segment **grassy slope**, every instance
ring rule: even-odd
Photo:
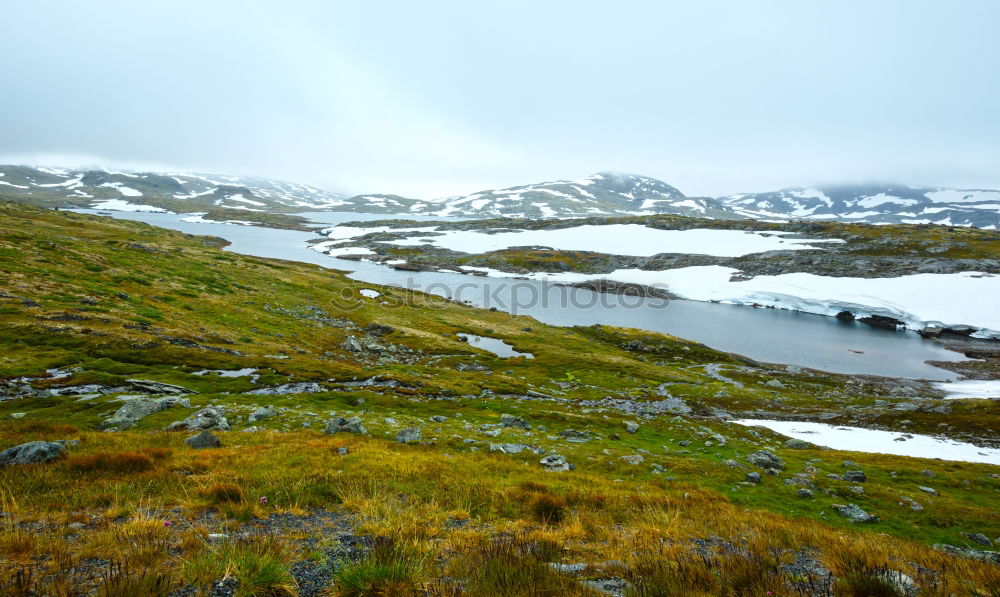
[[[234,555],[204,543],[206,533],[231,530],[274,512],[305,514],[319,508],[338,508],[351,515],[359,533],[392,537],[394,547],[347,570],[361,577],[382,558],[406,563],[402,583],[454,576],[470,579],[469,594],[498,594],[476,589],[476,571],[495,559],[523,571],[537,560],[627,563],[634,582],[653,577],[662,585],[700,573],[709,563],[660,571],[653,562],[689,551],[688,540],[713,537],[747,545],[749,556],[774,560],[767,547],[792,552],[815,547],[824,563],[846,579],[852,567],[888,564],[917,578],[910,561],[946,573],[939,585],[924,584],[928,595],[960,590],[963,579],[982,586],[1000,579],[991,566],[952,559],[925,547],[930,543],[966,544],[961,531],[1000,535],[994,504],[1000,486],[995,467],[827,451],[785,449],[775,436],[729,425],[707,415],[710,407],[798,412],[870,404],[875,398],[862,387],[844,395],[849,377],[779,372],[667,336],[604,328],[560,328],[386,288],[376,301],[358,294],[365,285],[315,266],[240,256],[219,250],[219,240],[174,233],[139,224],[4,204],[0,211],[0,317],[0,379],[39,374],[50,367],[80,367],[65,383],[118,383],[127,378],[155,379],[195,389],[191,405],[223,404],[234,426],[256,407],[270,403],[289,410],[263,424],[267,432],[223,434],[224,448],[197,452],[185,448],[182,434],[149,433],[193,411],[176,407],[141,420],[134,430],[116,434],[98,432],[101,420],[119,405],[109,396],[81,402],[72,397],[24,398],[0,403],[0,415],[27,414],[0,427],[0,448],[35,439],[80,439],[64,462],[0,471],[6,530],[0,546],[6,576],[35,565],[55,573],[94,557],[128,564],[115,583],[138,582],[136,570],[159,570],[165,584],[203,583]],[[607,396],[657,400],[655,388],[663,382],[695,408],[695,416],[646,420],[637,434],[624,434],[622,414],[580,408],[573,403]],[[305,380],[395,379],[408,386],[391,391],[359,389],[287,396],[249,396],[250,379],[192,375],[199,369],[260,368],[258,386]],[[741,484],[747,470],[723,464],[765,446],[785,457],[789,474],[804,472],[816,486],[816,499],[796,498],[796,487],[767,476],[759,487]],[[360,335],[340,319],[363,326],[376,322],[395,329],[382,340],[414,350],[404,359],[352,355],[340,347],[348,335]],[[900,413],[928,430],[942,423],[990,436],[991,406],[956,400],[954,414]],[[298,531],[277,533],[280,545],[236,544],[240,557],[276,560],[278,573],[294,560],[329,557],[302,545]],[[562,453],[578,470],[559,474],[542,473],[535,454],[497,455],[484,450],[489,442],[532,443]],[[455,339],[458,331],[501,337],[536,359],[498,360]],[[325,436],[317,432],[331,414],[360,414],[370,436]],[[829,504],[852,502],[883,517],[884,521],[859,530],[832,513]],[[496,423],[503,412],[523,415],[537,427],[530,432],[507,429],[500,438],[485,438],[478,425]],[[827,478],[849,457],[869,473],[863,497],[852,493],[847,482]],[[785,583],[758,561],[753,589],[787,592]],[[391,441],[397,428],[420,425],[428,446],[399,446]],[[241,568],[243,587],[288,585],[288,576],[256,576]],[[746,384],[740,389],[706,376],[699,365],[719,362],[725,374]],[[719,584],[739,576],[731,553],[716,560]],[[523,583],[556,583],[555,595],[576,590],[544,569]],[[551,435],[566,429],[586,429],[595,439],[579,445]],[[508,535],[533,548],[497,553],[495,537]],[[523,394],[537,390],[564,401],[505,399],[496,394]],[[238,352],[245,356],[171,344],[177,338]],[[776,376],[787,386],[779,394],[762,383]],[[905,496],[923,503],[922,512],[898,505]],[[459,372],[460,363],[485,366],[484,372]],[[927,497],[916,486],[933,485],[942,495]],[[642,465],[627,464],[620,456],[643,454]],[[313,306],[323,310],[334,326],[317,321]],[[708,438],[717,431],[728,439],[723,447]],[[427,421],[438,413],[449,418],[441,424]],[[84,529],[68,531],[70,522],[84,522]]]

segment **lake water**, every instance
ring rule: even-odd
[[[337,259],[310,249],[307,241],[319,237],[313,233],[224,224],[183,222],[184,214],[113,212],[112,217],[139,221],[192,234],[219,236],[233,243],[227,249],[244,254],[306,262],[347,272],[349,277],[369,283],[405,287],[468,302],[473,305],[531,316],[547,324],[564,326],[600,324],[637,328],[664,333],[700,342],[719,350],[740,354],[758,360],[849,374],[864,374],[947,381],[959,377],[952,372],[929,365],[925,361],[960,361],[966,358],[914,333],[878,329],[856,322],[841,322],[834,318],[797,312],[680,300],[666,301],[599,293],[535,281],[472,276],[458,273],[401,271],[369,262]],[[320,212],[301,214],[323,224],[405,217],[401,215]]]

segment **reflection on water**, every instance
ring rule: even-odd
[[[367,262],[340,260],[309,249],[307,241],[318,237],[313,233],[214,223],[183,222],[178,214],[115,212],[113,217],[140,221],[188,233],[219,236],[233,243],[227,249],[244,254],[306,262],[348,272],[349,277],[366,282],[411,288],[506,311],[516,306],[518,314],[529,315],[545,323],[563,326],[600,324],[637,328],[665,333],[700,342],[719,350],[736,353],[764,362],[780,363],[841,373],[944,380],[957,378],[957,374],[926,364],[928,360],[959,361],[965,358],[911,332],[899,332],[874,328],[855,322],[842,322],[833,318],[796,312],[680,300],[673,300],[666,309],[658,299],[649,299],[649,303],[636,304],[636,298],[577,289],[568,294],[566,288],[536,281],[469,276],[455,273],[401,271]],[[381,214],[326,213],[311,217],[326,224],[398,217]]]

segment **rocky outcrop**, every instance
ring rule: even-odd
[[[329,420],[324,430],[325,434],[350,433],[365,434],[366,430],[362,424],[360,418],[356,417],[336,417]]]
[[[0,453],[0,467],[51,462],[61,457],[65,451],[65,447],[60,443],[44,441],[33,441],[9,448]]]
[[[186,438],[185,443],[193,449],[218,448],[222,445],[221,440],[209,430],[203,430],[203,431],[193,436]]]
[[[187,430],[194,431],[198,430],[217,429],[225,431],[230,430],[230,426],[221,407],[215,406],[208,406],[196,412],[184,420],[172,423],[165,428],[166,431],[172,431]]]

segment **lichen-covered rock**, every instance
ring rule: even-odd
[[[571,466],[562,455],[552,454],[542,458],[539,462],[546,471],[551,472],[559,472],[571,470]]]
[[[530,430],[532,428],[530,423],[523,419],[523,418],[508,414],[501,414],[501,425],[506,428],[517,428],[526,430]]]
[[[422,433],[420,428],[406,428],[398,431],[396,435],[396,441],[399,443],[409,443],[422,441]]]
[[[192,431],[208,429],[215,429],[227,431],[231,428],[221,408],[217,406],[208,406],[194,413],[187,418],[181,421],[175,421],[165,428],[166,431],[190,430]]]
[[[747,461],[756,466],[768,469],[785,470],[785,465],[782,459],[774,453],[767,450],[759,450],[746,456]]]
[[[65,447],[60,443],[44,441],[32,441],[9,448],[0,453],[0,467],[51,462],[61,457],[65,451]]]
[[[358,417],[352,417],[348,418],[342,417],[336,417],[329,420],[324,430],[325,434],[334,434],[339,432],[365,434],[366,430]]]
[[[210,431],[206,429],[195,435],[185,439],[185,443],[192,448],[195,449],[216,448],[221,447],[221,440]]]
[[[834,504],[830,507],[841,516],[847,518],[853,523],[872,523],[881,520],[877,516],[870,514],[855,504],[842,505],[838,504]]]
[[[267,405],[254,410],[248,417],[248,422],[256,422],[268,419],[274,417],[276,414],[276,408],[272,405]]]

